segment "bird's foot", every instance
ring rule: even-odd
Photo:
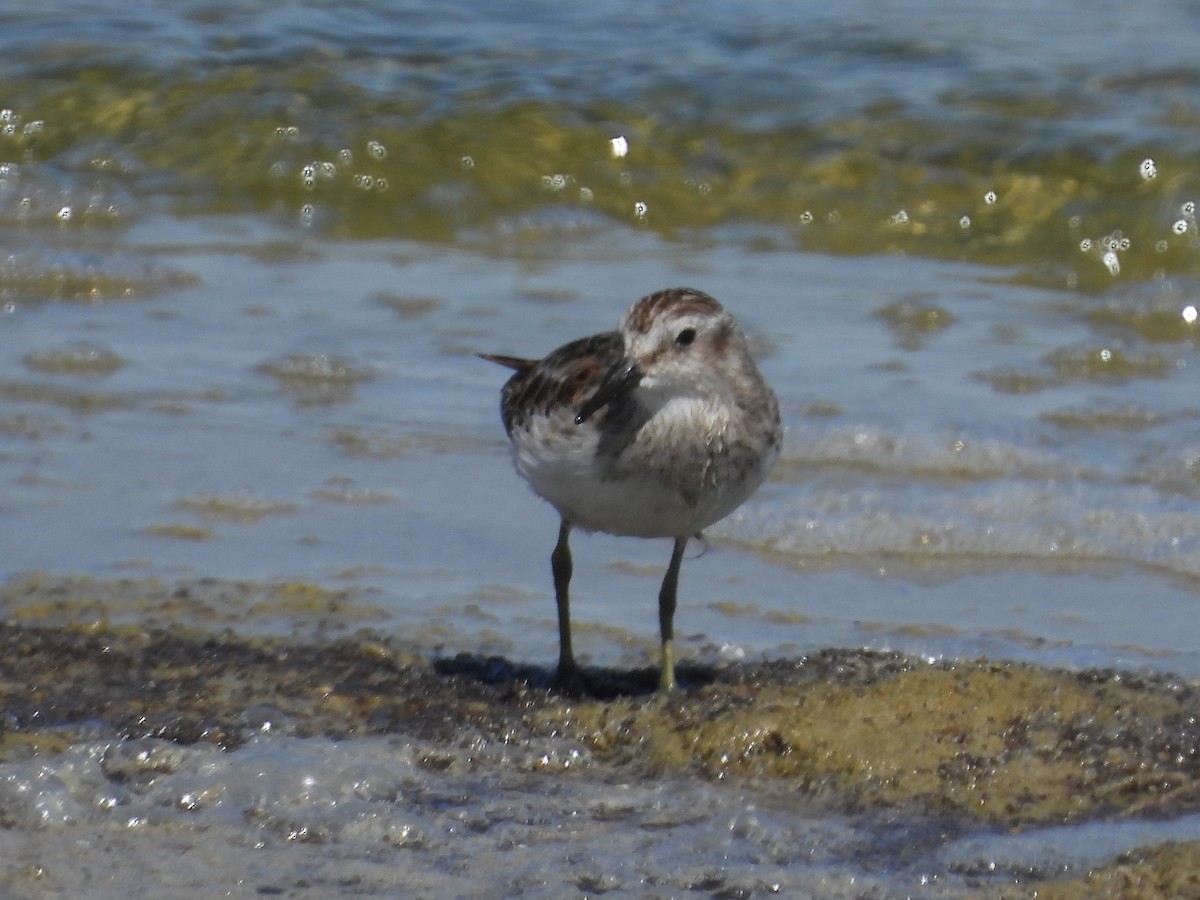
[[[561,660],[549,684],[552,691],[576,698],[586,692],[587,683],[581,669],[572,661],[568,664]]]

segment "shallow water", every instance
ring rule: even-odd
[[[204,219],[198,228],[162,222],[129,230],[126,240],[163,266],[195,277],[169,300],[21,308],[6,320],[16,347],[2,380],[10,396],[7,509],[13,569],[303,579],[371,588],[377,605],[397,622],[446,628],[445,651],[490,648],[519,659],[549,660],[556,641],[546,565],[555,519],[510,471],[495,408],[501,373],[469,355],[475,348],[534,353],[566,335],[605,328],[614,305],[573,284],[702,282],[718,296],[737,297],[755,279],[746,312],[786,411],[789,429],[780,470],[752,505],[710,530],[711,546],[686,563],[680,622],[692,645],[730,644],[737,653],[786,652],[831,644],[893,647],[928,656],[988,654],[1069,664],[1151,664],[1194,674],[1197,657],[1177,617],[1192,601],[1200,564],[1199,525],[1189,511],[1194,410],[1182,368],[1192,348],[1175,346],[1171,370],[1152,379],[1096,376],[1026,393],[1000,393],[980,374],[1006,367],[1038,376],[1054,346],[1105,347],[1063,307],[1093,307],[1096,299],[988,283],[989,271],[913,260],[820,257],[719,247],[702,253],[645,235],[571,247],[535,267],[457,250],[396,243],[344,244],[299,237],[295,257],[283,264],[246,251],[282,240],[240,220]],[[603,625],[619,641],[583,639],[582,652],[603,663],[632,643],[649,657],[654,644],[654,593],[666,546],[594,537],[579,540],[578,621]],[[878,310],[917,295],[957,323],[905,350]],[[53,356],[119,359],[112,372],[45,371],[29,361]],[[1105,410],[1135,407],[1148,421],[1141,427],[1106,426]],[[1068,411],[1086,421],[1063,426],[1055,417]],[[901,266],[905,283],[899,295],[888,291]],[[505,509],[504,527],[481,511]],[[427,298],[412,315],[405,298]]]
[[[1198,232],[1196,12],[1181,4],[1014,4],[671,5],[523,3],[499,15],[471,4],[123,3],[81,2],[0,15],[0,236],[0,542],[7,548],[0,574],[159,578],[167,586],[205,577],[311,582],[347,591],[341,612],[295,605],[148,604],[105,588],[100,599],[5,610],[29,622],[171,624],[326,637],[371,627],[427,654],[483,653],[547,665],[557,652],[548,570],[555,516],[512,474],[496,408],[504,373],[474,358],[482,350],[534,356],[578,335],[611,328],[628,302],[656,287],[688,283],[720,297],[742,320],[781,399],[789,433],[774,479],[685,562],[678,619],[684,655],[705,663],[799,655],[828,646],[897,649],[930,659],[997,658],[1071,667],[1151,668],[1200,677],[1192,623],[1200,580],[1200,404],[1196,403]],[[577,542],[577,652],[591,664],[637,666],[653,661],[664,544],[582,536]],[[269,771],[322,749],[286,740],[271,747]],[[900,894],[913,888],[893,870],[873,889]],[[341,751],[380,759],[392,751],[375,744]],[[628,156],[613,156],[613,136],[628,138]]]
[[[685,780],[644,784],[566,777],[548,790],[545,774],[430,774],[404,743],[374,739],[339,744],[320,739],[267,738],[234,752],[182,749],[164,742],[77,745],[52,776],[34,820],[0,833],[8,865],[31,869],[9,884],[21,896],[38,896],[36,889],[101,897],[126,896],[152,879],[157,897],[183,896],[198,882],[219,896],[318,896],[325,892],[358,896],[556,896],[598,893],[614,896],[817,894],[832,897],[888,896],[887,880],[931,896],[947,896],[934,876],[906,866],[885,876],[845,864],[845,857],[860,857],[871,836],[849,820],[840,820],[764,795],[725,790]],[[153,765],[170,774],[115,784],[111,770],[125,760],[137,772]],[[135,873],[104,861],[106,857],[149,858],[152,871]],[[116,815],[100,812],[73,792],[95,791],[120,809]],[[87,880],[77,877],[77,867],[44,861],[69,854],[93,872]],[[9,783],[19,783],[26,773],[13,766]],[[38,846],[26,839],[34,827]]]

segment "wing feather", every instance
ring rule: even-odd
[[[595,391],[606,372],[623,357],[624,347],[622,336],[614,331],[583,338],[563,345],[539,361],[489,354],[482,358],[515,370],[514,374],[503,387],[501,397],[501,415],[507,432],[511,435],[514,428],[523,427],[533,416],[546,415],[554,408],[561,407],[574,411]]]

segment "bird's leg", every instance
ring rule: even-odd
[[[659,611],[662,666],[659,685],[660,692],[672,691],[676,686],[674,667],[674,639],[673,620],[676,607],[676,598],[680,567],[688,537],[675,538],[673,553],[661,587],[659,598]]]
[[[570,524],[562,519],[557,543],[551,555],[551,563],[557,608],[560,650],[558,666],[554,678],[554,684],[559,687],[571,689],[575,687],[578,679],[578,671],[574,657],[572,647],[569,604],[569,585],[573,570],[573,563],[569,543]]]

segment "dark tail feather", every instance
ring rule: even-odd
[[[532,369],[537,365],[538,361],[515,357],[493,354],[481,353],[477,354],[480,358],[520,372],[524,372]]]

